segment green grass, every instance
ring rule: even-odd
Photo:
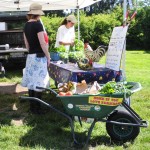
[[[21,70],[18,69],[14,71],[15,70],[7,71],[7,68],[6,70],[6,74],[4,78],[0,78],[0,82],[4,82],[15,83],[13,82],[18,83],[20,83],[22,76],[22,70],[20,69]]]
[[[18,99],[18,95],[0,95],[0,150],[33,150],[31,149],[40,150],[49,150],[53,149],[62,150],[62,149],[69,150],[74,150],[72,137],[68,120],[55,113],[51,110],[45,107],[42,109],[46,109],[47,113],[43,115],[38,116],[28,113],[28,109],[29,105],[28,102],[20,103]],[[143,88],[142,90],[133,94],[131,98],[131,105],[134,110],[139,114],[141,118],[150,122],[150,80],[150,54],[143,51],[127,51],[126,58],[126,77],[128,81],[140,82]],[[105,127],[105,123],[100,123],[98,122],[93,130],[91,138],[89,144],[89,149],[93,150],[120,150],[124,149],[131,150],[149,150],[150,144],[150,127],[146,128],[142,128],[140,133],[134,142],[119,143],[115,143],[111,141],[106,131]],[[80,127],[79,123],[75,121],[75,129],[78,141],[85,141],[85,136],[90,124],[83,122],[83,127]],[[8,72],[7,78],[0,79],[0,82],[21,82],[22,72],[23,71],[19,70],[16,72]],[[52,97],[56,96],[46,92],[43,97],[45,101],[49,102],[63,112],[63,107],[59,101]],[[19,119],[24,118],[23,125],[19,126],[13,125],[11,123],[13,119]],[[19,110],[13,110],[12,107],[15,103],[18,109]]]

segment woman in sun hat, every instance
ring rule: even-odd
[[[25,45],[29,52],[26,62],[26,66],[24,70],[22,82],[22,86],[27,87],[29,92],[29,97],[36,97],[40,99],[41,99],[42,93],[42,91],[36,88],[37,86],[46,88],[45,87],[49,86],[49,78],[48,69],[47,69],[50,64],[50,56],[48,50],[48,44],[45,40],[44,35],[45,35],[43,26],[41,22],[40,21],[40,16],[45,14],[44,13],[42,10],[42,6],[41,5],[37,3],[34,3],[30,5],[30,9],[28,13],[27,14],[28,21],[26,23],[24,27],[24,37]],[[32,113],[40,113],[40,103],[35,101],[30,101],[30,109]]]
[[[77,21],[75,16],[74,15],[70,15],[66,17],[61,24],[61,25],[58,29],[56,37],[56,40],[55,47],[59,47],[60,45],[64,45],[67,51],[69,51],[71,45],[72,47],[74,44],[75,36],[75,32],[74,25]]]

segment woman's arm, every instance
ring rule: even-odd
[[[44,32],[43,31],[38,33],[38,38],[42,49],[46,57],[48,62],[48,67],[50,64],[50,55],[48,49],[49,46],[48,45],[45,40],[44,36]]]
[[[65,42],[63,42],[59,41],[60,46],[61,45],[65,45],[63,46],[67,45],[74,46],[74,42],[69,42],[71,43],[67,42],[69,43]]]
[[[23,34],[25,45],[28,51],[29,51],[29,44],[25,35],[25,33],[23,33]]]

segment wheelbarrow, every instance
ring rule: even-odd
[[[65,117],[69,120],[71,128],[71,130],[74,142],[75,145],[79,145],[78,141],[76,139],[74,129],[74,116],[78,116],[79,121],[82,127],[81,117],[93,118],[93,122],[91,124],[89,128],[87,137],[85,143],[85,147],[88,144],[91,134],[96,122],[105,122],[106,124],[106,128],[107,132],[112,140],[120,141],[124,141],[133,140],[137,137],[140,131],[140,127],[145,127],[149,126],[147,121],[143,121],[141,117],[127,104],[126,105],[125,97],[129,97],[130,96],[125,93],[106,94],[90,95],[88,94],[80,95],[62,96],[58,95],[56,91],[50,88],[44,88],[38,87],[39,89],[43,89],[51,91],[62,103],[65,109],[65,113],[56,108],[40,99],[32,97],[27,97],[21,96],[20,98],[23,100],[34,100],[39,102],[47,106],[56,112]],[[127,85],[131,85],[133,87],[130,89],[132,94],[138,91],[142,88],[141,87],[140,83],[136,82],[127,82]]]

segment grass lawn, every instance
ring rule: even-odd
[[[73,145],[72,135],[70,131],[70,128],[68,120],[62,117],[46,107],[42,107],[48,112],[44,115],[39,115],[39,116],[28,113],[29,103],[27,102],[20,103],[18,99],[18,95],[8,95],[0,95],[0,150],[33,150],[31,149],[40,150],[49,150],[53,149],[62,150],[74,150]],[[144,120],[150,121],[150,58],[150,54],[143,51],[127,51],[126,58],[126,77],[128,81],[140,82],[142,86],[142,90],[135,93],[131,96],[131,106],[140,116]],[[134,142],[128,142],[124,143],[120,142],[114,143],[110,138],[106,131],[105,123],[100,123],[98,122],[93,130],[91,138],[87,149],[96,150],[120,150],[124,149],[131,150],[149,150],[150,144],[150,127],[146,128],[142,128],[140,133]],[[83,126],[81,128],[78,122],[75,122],[75,132],[77,136],[77,140],[81,142],[85,141],[86,134],[90,124],[83,122]],[[1,78],[0,82],[21,82],[22,72],[20,69],[19,71],[12,71],[8,72],[6,78]],[[43,98],[45,101],[49,102],[63,112],[63,107],[61,103],[55,98],[55,96],[45,91]],[[104,62],[103,60],[99,62],[101,63]]]

